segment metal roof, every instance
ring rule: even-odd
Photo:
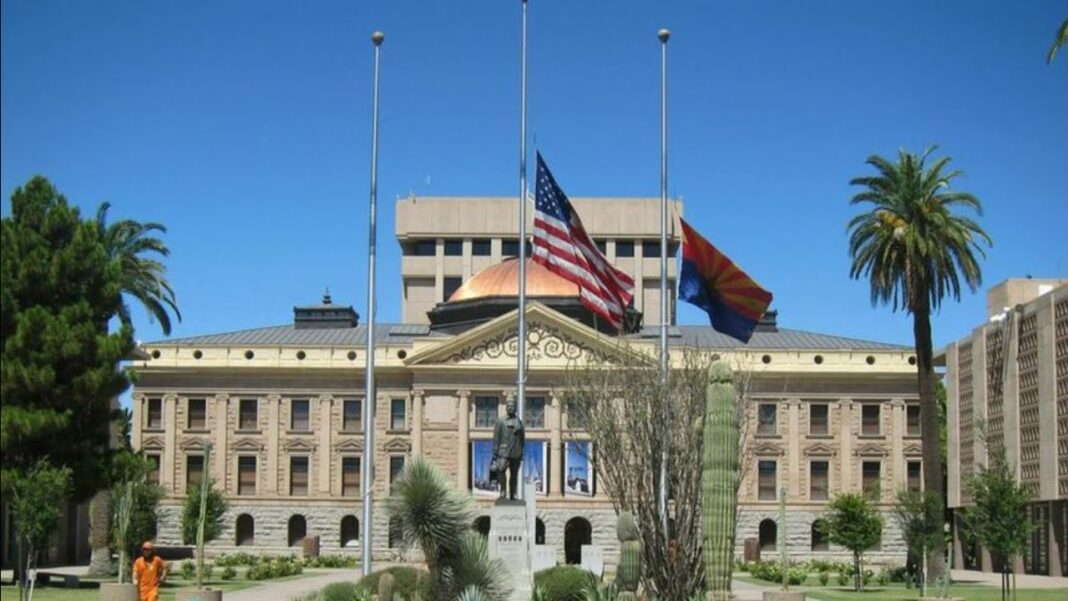
[[[669,345],[705,348],[733,349],[822,350],[888,350],[909,351],[913,348],[908,346],[857,339],[805,331],[780,328],[776,331],[756,331],[747,345],[717,331],[710,326],[680,325],[669,327]],[[639,333],[628,338],[654,338],[658,336],[659,326],[647,326]]]

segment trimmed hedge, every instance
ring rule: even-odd
[[[425,600],[430,598],[429,588],[430,584],[428,572],[408,566],[395,566],[386,569],[374,571],[360,579],[356,586],[356,592],[368,591],[372,594],[377,594],[379,578],[386,573],[392,574],[395,580],[394,595],[400,594],[406,599],[413,599],[418,591]]]
[[[593,576],[589,571],[573,566],[558,566],[534,573],[534,585],[536,589],[540,589],[543,595],[544,601],[584,601],[587,588]]]

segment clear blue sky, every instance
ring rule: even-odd
[[[44,174],[89,214],[101,200],[113,203],[112,215],[165,223],[173,255],[168,264],[184,316],[178,336],[287,323],[294,305],[316,302],[327,285],[336,299],[366,314],[366,264],[372,46],[368,37],[375,28],[384,32],[380,169],[380,319],[399,320],[399,248],[393,237],[393,201],[408,194],[510,195],[517,189],[519,0],[452,2],[87,2],[4,0],[0,22],[2,121],[0,125],[0,190],[6,215],[12,190],[34,174]],[[727,2],[578,2],[530,1],[529,126],[563,188],[574,196],[659,194],[659,27],[670,27],[670,194],[683,196],[689,221],[775,294],[782,326],[911,344],[910,320],[869,304],[867,284],[849,280],[845,222],[851,214],[849,178],[867,173],[864,158],[937,143],[966,174],[958,186],[979,196],[987,209],[981,221],[996,242],[983,266],[986,287],[1011,276],[1066,277],[1068,271],[1068,48],[1052,67],[1044,62],[1055,28],[1066,16],[1065,1]],[[934,323],[936,345],[960,338],[984,318],[984,290],[947,304]],[[159,339],[159,330],[138,312],[138,338]],[[697,309],[683,306],[680,322],[707,323]]]

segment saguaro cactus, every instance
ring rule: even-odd
[[[632,513],[624,512],[619,515],[617,522],[617,536],[622,545],[620,560],[616,581],[617,588],[620,592],[617,597],[617,601],[633,601],[642,575],[641,554],[641,546],[637,528]]]
[[[380,576],[378,583],[378,601],[393,601],[394,595],[395,577],[390,573],[386,572]]]
[[[702,509],[702,527],[706,568],[705,575],[710,601],[725,601],[730,599],[730,587],[733,563],[738,482],[739,450],[739,433],[732,371],[725,363],[717,362],[710,367],[709,382],[706,392],[706,405],[703,434]]]

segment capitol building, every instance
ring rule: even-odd
[[[379,284],[402,286],[401,323],[375,324],[376,399],[364,399],[366,327],[353,308],[328,297],[315,304],[296,306],[283,325],[144,343],[145,358],[133,363],[139,377],[133,395],[133,443],[158,466],[151,476],[165,489],[159,542],[180,543],[180,509],[188,487],[205,476],[205,446],[213,449],[208,471],[230,503],[222,536],[208,547],[214,552],[239,550],[274,553],[299,552],[303,538],[318,536],[323,554],[360,553],[361,471],[375,470],[373,555],[377,561],[404,558],[383,506],[391,484],[413,455],[425,455],[474,498],[478,517],[473,527],[488,531],[489,509],[495,497],[486,476],[493,425],[515,393],[517,310],[517,209],[515,199],[411,197],[396,203],[396,237],[402,250],[400,279]],[[752,441],[746,450],[737,535],[739,556],[745,539],[753,539],[770,555],[783,528],[791,559],[844,558],[813,526],[831,497],[842,491],[881,491],[880,508],[889,511],[896,489],[923,486],[915,360],[910,347],[788,329],[790,307],[766,314],[748,345],[719,334],[707,325],[676,325],[673,294],[669,301],[669,343],[673,361],[689,349],[718,354],[727,361],[752,366]],[[529,350],[524,471],[537,502],[536,543],[553,547],[558,563],[581,563],[583,552],[594,545],[611,564],[618,553],[613,505],[597,478],[597,454],[585,432],[569,420],[559,397],[567,368],[587,356],[610,357],[624,347],[654,353],[658,343],[659,287],[659,199],[600,198],[573,200],[591,236],[613,264],[632,275],[636,284],[632,326],[623,334],[605,331],[580,304],[576,285],[531,262],[527,267]],[[904,564],[906,550],[889,513],[882,543],[869,554],[872,560]],[[367,466],[363,456],[363,405],[374,402],[375,465]],[[675,290],[677,230],[669,235],[669,289]],[[778,523],[778,489],[787,490],[787,523]]]

